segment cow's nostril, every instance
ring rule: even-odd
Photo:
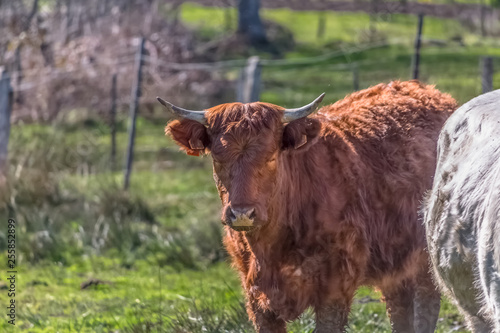
[[[237,231],[250,231],[254,226],[256,213],[255,215],[255,208],[241,207],[235,206],[237,207],[230,207],[228,214],[230,221],[229,225],[233,229]]]
[[[249,217],[248,218],[253,220],[256,217],[255,210],[256,209],[252,208],[245,214]]]
[[[232,220],[236,219],[240,217],[246,217],[250,219],[254,219],[256,215],[255,213],[255,209],[253,208],[235,208],[231,207],[230,212],[230,217]]]
[[[229,219],[232,223],[233,222],[236,220],[237,216],[235,212],[232,208],[230,208],[228,214]]]

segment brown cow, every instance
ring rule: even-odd
[[[430,188],[436,161],[436,143],[439,130],[457,105],[449,95],[415,81],[383,84],[355,93],[336,103],[322,108],[316,115],[310,116],[323,96],[303,108],[291,110],[267,103],[223,104],[204,111],[185,110],[158,99],[171,113],[183,119],[170,122],[165,130],[189,155],[212,154],[214,177],[223,205],[222,220],[226,226],[225,245],[239,273],[246,293],[248,313],[259,332],[286,332],[286,322],[295,319],[310,305],[316,312],[316,332],[344,332],[351,304],[357,288],[362,285],[377,286],[384,295],[394,332],[433,332],[438,318],[440,296],[430,277],[424,229],[418,217],[418,206],[425,190]]]

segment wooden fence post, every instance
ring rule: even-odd
[[[356,63],[355,62],[352,66],[353,84],[353,89],[354,91],[358,91],[359,89],[359,65]]]
[[[246,67],[242,69],[239,79],[238,86],[237,96],[237,100],[243,103],[247,103],[254,102],[258,101],[260,97],[260,89],[261,71],[260,60],[258,56],[253,56],[248,59]]]
[[[417,33],[415,41],[415,46],[414,55],[412,59],[412,78],[414,79],[418,79],[419,77],[420,52],[421,44],[421,38],[423,26],[424,14],[423,15],[422,13],[418,15],[418,22]]]
[[[111,144],[111,157],[110,155],[111,171],[115,170],[116,162],[116,109],[117,89],[116,84],[117,86],[117,75],[115,72],[112,77],[111,96],[110,120]]]
[[[493,58],[491,57],[482,57],[480,62],[481,64],[482,71],[481,75],[482,89],[482,93],[486,93],[492,91],[493,89],[493,76],[494,72],[493,63]]]
[[[12,106],[12,91],[10,81],[10,76],[8,72],[4,70],[0,75],[0,177],[1,179],[6,171],[7,161],[8,145],[10,130],[11,104]]]
[[[136,55],[135,64],[137,71],[136,78],[132,88],[131,95],[132,101],[130,105],[129,126],[128,132],[129,134],[128,146],[126,160],[126,164],[124,178],[124,188],[126,191],[129,187],[131,171],[132,171],[133,156],[134,146],[136,127],[136,122],[138,110],[139,100],[141,93],[142,70],[143,62],[143,57],[145,40],[144,37],[141,37],[138,50]]]

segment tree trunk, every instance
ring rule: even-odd
[[[25,22],[24,31],[26,31],[30,28],[31,22],[36,15],[38,11],[38,8],[39,0],[34,0],[31,11]]]
[[[265,30],[259,15],[260,0],[238,0],[238,33],[239,33],[247,37],[251,45],[257,47],[263,46],[269,44],[265,34]]]

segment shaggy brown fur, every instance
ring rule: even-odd
[[[250,207],[255,209],[255,227],[249,232],[238,232],[227,226],[224,243],[240,275],[248,300],[248,313],[260,332],[285,332],[285,322],[296,318],[310,305],[317,313],[317,331],[342,332],[346,324],[351,303],[356,290],[361,285],[379,286],[385,296],[394,332],[433,332],[439,310],[439,297],[429,277],[424,229],[417,216],[419,203],[425,190],[430,188],[435,167],[436,141],[443,123],[456,107],[455,101],[448,95],[416,81],[402,82],[395,81],[357,92],[334,104],[321,108],[316,115],[282,124],[283,108],[266,103],[226,104],[209,109],[207,113],[208,127],[190,120],[174,121],[167,126],[167,132],[188,154],[211,153],[214,163],[214,176],[223,204],[222,220],[230,226],[230,209]]]

